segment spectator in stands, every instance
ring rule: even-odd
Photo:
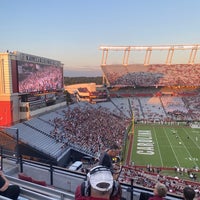
[[[108,149],[100,155],[99,161],[99,165],[102,165],[109,168],[112,172],[113,173],[114,173],[113,160],[119,153],[119,146],[116,144],[112,144],[114,145],[111,145],[109,149]]]
[[[75,193],[75,200],[120,200],[121,198],[122,190],[120,185],[118,182],[114,180],[111,172],[110,169],[100,165],[97,166],[91,169],[87,175],[87,180],[77,187]]]
[[[0,171],[0,195],[3,196],[7,197],[14,200],[17,200],[20,193],[20,187],[17,185],[10,185],[10,184],[9,180],[5,177],[2,171]]]
[[[164,199],[164,198],[167,194],[167,187],[163,184],[159,182],[155,185],[154,192],[154,196],[150,197],[149,200],[160,200]]]
[[[186,186],[183,190],[183,196],[185,200],[193,200],[195,196],[195,192],[194,189],[188,186]]]

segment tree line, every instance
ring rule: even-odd
[[[84,83],[96,83],[97,85],[101,85],[102,83],[102,76],[99,76],[95,77],[64,77],[64,85],[70,85]]]

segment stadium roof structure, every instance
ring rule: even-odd
[[[189,59],[188,60],[188,64],[194,64],[197,53],[197,52],[200,48],[200,44],[184,45],[165,45],[145,46],[100,46],[100,50],[102,50],[103,51],[101,65],[107,65],[108,51],[123,51],[124,53],[122,65],[128,65],[130,53],[130,51],[146,51],[145,57],[144,60],[144,65],[149,65],[152,51],[159,51],[163,50],[168,51],[167,54],[167,56],[165,64],[170,64],[172,63],[172,59],[175,51],[180,50],[191,50],[190,53]]]

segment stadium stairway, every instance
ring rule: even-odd
[[[167,111],[166,113],[165,107],[161,98],[162,97],[159,97],[160,101],[161,104],[166,116],[167,116]]]
[[[142,113],[143,118],[145,118],[144,112],[142,106],[140,99],[138,99],[139,105],[140,105],[140,109]]]

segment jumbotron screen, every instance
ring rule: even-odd
[[[22,61],[18,61],[18,81],[19,93],[24,93],[37,92],[46,91],[59,90],[63,88],[63,69],[64,68],[51,65],[39,64],[28,62]]]

